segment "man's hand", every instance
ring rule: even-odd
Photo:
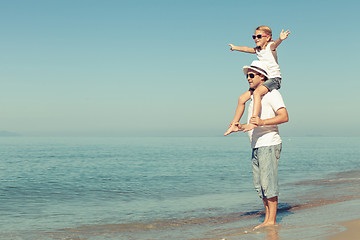
[[[280,34],[280,37],[279,37],[281,41],[282,41],[286,39],[290,33],[290,31],[288,30],[284,32],[284,30],[283,28]]]
[[[257,116],[255,117],[251,117],[250,122],[250,123],[255,125],[260,126],[264,125],[263,120],[261,119]]]
[[[242,130],[243,132],[247,132],[254,129],[254,128],[259,127],[255,124],[250,123],[248,124],[244,124]]]

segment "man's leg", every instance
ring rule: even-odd
[[[265,218],[263,223],[266,223],[268,221],[270,213],[268,202],[268,199],[267,198],[263,198],[264,207],[265,211]]]
[[[263,198],[263,200],[265,211],[265,217],[264,222],[257,226],[252,229],[255,230],[256,230],[262,227],[268,226],[272,226],[276,224],[277,206],[278,201],[278,197],[272,197],[274,198],[266,199],[268,198]]]
[[[271,198],[267,200],[268,204],[269,213],[268,218],[266,224],[267,226],[271,225],[275,225],[276,223],[277,208],[278,202],[278,196]]]
[[[263,201],[265,209],[265,219],[263,223],[255,227],[254,230],[255,230],[261,227],[275,225],[276,223],[277,208],[278,200],[278,170],[277,168],[281,150],[281,144],[278,145],[258,148],[257,155],[256,156],[259,162],[258,162],[260,181],[260,185],[264,195]],[[266,197],[269,196],[269,198]]]
[[[260,198],[264,199],[263,191],[261,185],[261,179],[259,166],[259,162],[257,154],[258,150],[257,148],[253,149],[252,150],[252,163],[253,181],[254,187],[258,194]]]
[[[257,192],[259,196],[263,201],[264,206],[265,210],[265,219],[263,223],[253,228],[255,229],[252,230],[255,230],[261,227],[266,223],[269,216],[269,208],[267,199],[264,196],[263,190],[261,184],[260,177],[261,179],[259,165],[258,153],[258,149],[256,147],[252,152],[252,165],[253,177],[253,181],[254,187]]]
[[[263,200],[264,207],[265,211],[265,217],[264,222],[259,225],[257,225],[257,226],[253,228],[253,232],[254,231],[259,228],[263,227],[267,222],[269,218],[269,213],[270,215],[268,201],[266,198],[261,199]]]

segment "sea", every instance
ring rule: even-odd
[[[244,227],[261,221],[262,202],[253,188],[252,179],[250,142],[246,136],[231,136],[225,137],[80,137],[0,137],[0,239],[46,240],[51,239],[87,239],[91,240],[108,239],[210,239],[212,226],[228,222],[235,221]],[[283,137],[282,150],[279,166],[279,180],[280,184],[279,211],[280,223],[290,209],[324,201],[335,198],[334,191],[339,188],[339,184],[327,184],[342,180],[341,186],[348,186],[351,179],[357,178],[360,168],[360,137]],[[354,197],[356,191],[351,195],[348,190],[342,197]],[[213,232],[216,240],[219,235]]]

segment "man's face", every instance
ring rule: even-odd
[[[246,75],[249,85],[249,87],[255,89],[260,85],[262,84],[263,76],[258,73],[257,72],[250,69],[249,68],[247,75]]]

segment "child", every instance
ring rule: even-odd
[[[263,62],[266,66],[268,71],[269,79],[265,82],[258,88],[254,92],[251,88],[239,97],[238,105],[233,119],[228,130],[223,135],[227,135],[234,131],[237,131],[238,129],[237,125],[244,111],[245,104],[251,97],[253,93],[254,105],[252,116],[250,122],[247,126],[243,131],[246,132],[251,130],[257,127],[256,118],[259,114],[261,106],[261,97],[271,90],[276,89],[280,89],[281,83],[281,77],[280,68],[277,62],[277,54],[276,49],[282,41],[286,39],[291,32],[288,30],[284,32],[284,30],[281,31],[279,39],[275,41],[272,40],[272,33],[271,29],[267,26],[259,26],[255,31],[255,35],[252,36],[255,42],[257,47],[253,48],[248,47],[234,46],[233,44],[229,44],[231,51],[238,51],[250,53],[256,53],[259,60]]]

